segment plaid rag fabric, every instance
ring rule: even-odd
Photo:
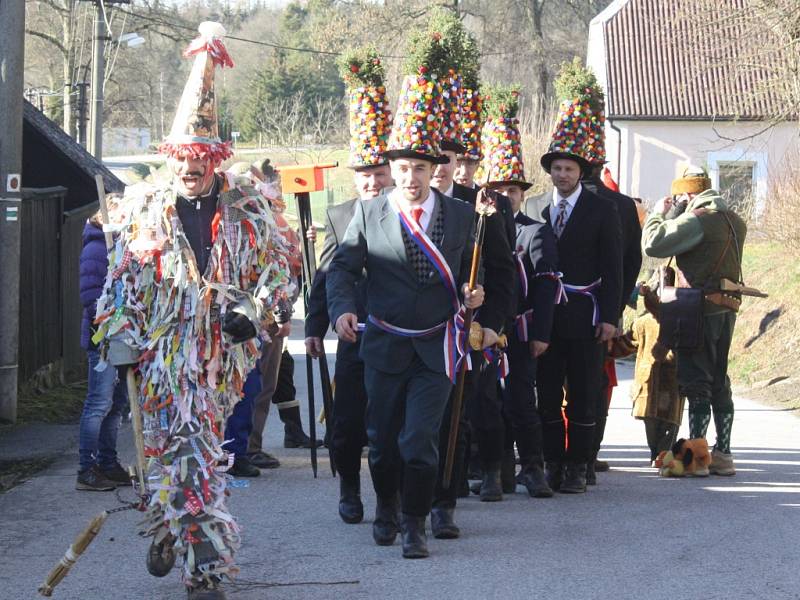
[[[407,233],[404,228],[401,228],[407,258],[409,263],[417,274],[419,283],[423,285],[436,271],[434,266],[428,258],[414,241]],[[431,240],[437,247],[441,246],[444,232],[443,211],[439,209],[428,235]]]

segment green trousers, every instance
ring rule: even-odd
[[[689,406],[690,437],[694,438],[705,437],[713,413],[717,435],[716,448],[722,452],[729,453],[734,410],[730,381],[727,372],[729,351],[736,319],[736,313],[730,311],[704,316],[703,348],[693,351],[677,350],[677,371],[680,393],[688,398]]]

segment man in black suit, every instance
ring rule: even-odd
[[[603,182],[601,176],[603,164],[592,163],[582,182],[584,187],[598,196],[614,203],[617,209],[621,223],[622,245],[622,299],[618,317],[621,320],[625,306],[635,287],[642,264],[641,240],[642,232],[635,203],[630,197],[608,188]],[[596,422],[593,454],[587,465],[587,483],[591,485],[596,483],[595,468],[599,466],[601,470],[607,470],[607,463],[598,464],[597,457],[603,438],[608,415],[609,405],[607,392],[608,388],[608,377],[603,369],[600,388],[597,397]]]
[[[547,349],[549,345],[558,286],[556,273],[558,262],[556,239],[549,225],[534,220],[521,212],[525,190],[531,185],[523,181],[497,182],[493,189],[509,198],[514,215],[517,234],[515,246],[519,267],[518,280],[520,285],[516,315],[507,325],[509,366],[510,370],[505,387],[501,393],[503,412],[506,418],[504,445],[513,457],[513,447],[516,440],[521,468],[517,481],[525,486],[531,497],[551,497],[553,493],[546,480],[543,469],[542,425],[537,409],[535,385],[537,360]],[[488,415],[480,415],[482,421],[497,420]]]
[[[484,243],[483,280],[489,305],[501,307],[501,324],[511,315],[514,304],[514,266],[511,252],[514,241],[513,211],[507,198],[501,197],[496,200],[497,212],[488,218]],[[454,520],[459,485],[463,479],[470,424],[467,418],[467,410],[463,410],[460,419],[451,485],[447,490],[442,486],[447,446],[450,431],[452,396],[446,407],[440,432],[440,463],[431,517],[431,526],[434,537],[441,539],[454,539],[460,537],[460,531]],[[466,187],[454,182],[457,155],[465,151],[464,147],[452,141],[443,141],[441,154],[448,161],[437,165],[431,182],[434,187],[446,195],[468,203],[474,207],[477,201],[478,188]],[[473,369],[466,376],[464,390],[464,407],[470,407],[496,395],[495,385],[497,374],[497,364],[484,364],[482,353],[472,352]]]
[[[368,399],[366,423],[370,449],[369,464],[378,501],[372,535],[378,545],[392,545],[399,530],[397,510],[402,507],[403,557],[423,558],[428,556],[425,528],[426,515],[430,512],[437,473],[439,427],[452,387],[453,364],[443,354],[446,325],[453,317],[459,293],[467,307],[478,308],[483,302],[483,287],[467,290],[473,244],[474,211],[467,205],[445,196],[429,186],[434,164],[441,160],[433,143],[427,149],[399,148],[387,152],[396,189],[367,203],[357,203],[355,214],[327,272],[327,293],[329,313],[341,340],[356,343],[359,330],[355,286],[366,271],[367,313],[360,354],[365,366],[365,383]],[[495,344],[501,323],[484,321],[484,344]],[[498,312],[486,306],[486,316]]]
[[[580,183],[582,172],[588,165],[583,157],[568,152],[552,151],[542,156],[541,165],[551,176],[555,187],[552,204],[543,211],[543,217],[552,228],[558,240],[559,269],[562,273],[568,301],[556,307],[550,347],[539,359],[537,383],[540,413],[543,423],[544,451],[548,481],[551,487],[565,493],[580,493],[586,491],[586,467],[593,454],[596,405],[603,364],[603,345],[615,336],[622,298],[622,274],[621,227],[616,207],[612,202],[588,192]],[[561,414],[565,383],[567,387],[567,416],[568,432]],[[569,444],[566,448],[567,432]]]
[[[360,470],[362,449],[367,443],[365,417],[367,398],[364,382],[364,364],[359,356],[360,332],[355,343],[340,341],[337,348],[335,375],[334,410],[329,422],[331,427],[330,449],[339,474],[340,485],[339,514],[345,523],[359,523],[363,518],[363,505],[360,492]],[[326,293],[326,277],[328,268],[354,214],[358,200],[368,201],[380,195],[384,189],[393,185],[388,163],[379,164],[353,168],[354,178],[359,197],[329,208],[326,214],[326,234],[319,265],[309,296],[305,327],[305,341],[307,353],[316,359],[323,350],[322,340],[330,324]],[[356,284],[356,313],[361,323],[366,319],[366,288],[363,279]]]

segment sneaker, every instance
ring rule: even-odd
[[[278,459],[269,453],[261,451],[246,455],[252,465],[261,469],[272,469],[280,467],[280,463]]]
[[[714,448],[712,452],[712,461],[709,467],[709,473],[720,476],[732,476],[736,474],[732,454],[728,453],[724,453]]]
[[[129,472],[121,466],[119,462],[115,462],[110,468],[100,467],[99,470],[107,479],[113,482],[118,486],[132,486]]]
[[[710,473],[709,467],[705,466],[703,467],[697,467],[694,472],[688,473],[689,476],[698,477],[708,477]]]
[[[116,488],[116,484],[105,476],[96,465],[78,473],[76,484],[76,490],[85,491],[112,491]]]

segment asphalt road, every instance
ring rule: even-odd
[[[800,443],[795,415],[738,399],[733,438],[738,475],[732,478],[662,479],[649,468],[643,425],[630,417],[628,394],[630,367],[621,367],[602,457],[610,460],[612,471],[599,475],[599,485],[584,495],[532,500],[522,493],[509,496],[501,503],[481,504],[475,497],[461,501],[456,515],[464,537],[455,541],[431,540],[429,560],[403,561],[399,545],[382,549],[372,543],[370,519],[357,526],[342,524],[336,512],[338,481],[332,478],[326,459],[321,460],[319,479],[313,480],[306,451],[282,449],[282,427],[274,411],[270,416],[265,444],[283,461],[281,469],[265,472],[246,488],[235,489],[230,506],[244,528],[244,547],[238,556],[241,572],[238,582],[227,587],[231,600],[356,599],[500,598],[677,599],[800,598],[800,579],[797,556],[800,545]],[[117,505],[113,494],[74,491],[77,451],[65,452],[52,467],[0,497],[0,597],[17,600],[37,597],[37,586],[92,515]],[[138,514],[130,511],[111,516],[101,533],[53,596],[73,600],[168,600],[186,598],[176,572],[161,580],[147,575],[143,560],[149,541],[135,536]],[[301,398],[306,398],[301,341],[295,340],[290,348],[297,359],[296,381]],[[362,474],[368,516],[372,514],[374,501],[365,465]],[[124,458],[133,456],[128,429],[119,434]]]

